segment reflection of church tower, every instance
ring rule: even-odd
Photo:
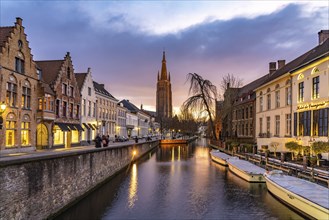
[[[170,77],[170,71],[168,76],[167,71],[165,55],[165,52],[163,52],[162,66],[161,71],[161,76],[158,71],[158,75],[157,85],[156,104],[156,109],[157,117],[159,121],[163,118],[171,118],[172,116],[172,95]]]

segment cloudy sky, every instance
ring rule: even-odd
[[[71,54],[75,72],[86,72],[88,67],[91,67],[94,81],[105,84],[108,91],[119,100],[128,99],[139,107],[141,103],[146,109],[155,110],[157,73],[161,68],[162,51],[166,50],[167,67],[171,74],[174,107],[176,111],[188,96],[188,85],[185,78],[188,73],[197,73],[210,81],[218,87],[222,77],[228,73],[233,74],[242,79],[245,85],[268,72],[268,63],[282,59],[290,61],[318,44],[318,32],[323,29],[329,29],[329,1],[227,1],[182,1],[109,1],[105,0],[91,1],[55,1],[36,1],[0,0],[0,26],[13,26],[16,17],[21,17],[35,60],[51,60],[62,59],[68,50]]]

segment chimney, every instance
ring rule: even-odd
[[[320,45],[329,38],[329,30],[320,30],[322,31],[318,32],[319,41],[319,45]]]
[[[285,64],[285,60],[278,60],[278,69],[282,68]]]
[[[227,89],[231,88],[230,87],[230,83],[228,81],[227,85]]]
[[[21,26],[22,26],[22,18],[18,17],[16,17],[16,23]]]
[[[89,66],[87,72],[88,73],[92,72],[91,71],[91,68]]]
[[[276,71],[276,62],[270,62],[269,65],[269,73],[270,75],[274,72]]]

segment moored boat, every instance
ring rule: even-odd
[[[329,219],[329,189],[327,188],[303,179],[286,175],[281,172],[283,171],[275,170],[274,171],[266,172],[264,175],[266,182],[267,189],[276,197],[294,209],[307,216],[312,218],[319,219]]]
[[[240,159],[236,157],[233,157],[227,160],[228,166],[230,171],[234,173],[243,179],[249,182],[265,182],[264,176],[263,175],[266,171],[266,170],[247,161],[243,160]]]
[[[212,160],[222,165],[227,166],[228,164],[227,165],[227,160],[233,156],[231,156],[229,155],[221,152],[217,150],[213,150],[210,152],[211,158]]]

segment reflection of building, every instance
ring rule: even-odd
[[[167,71],[165,54],[165,52],[163,52],[162,66],[161,71],[161,76],[158,71],[158,75],[156,98],[156,111],[159,123],[162,118],[171,118],[172,116],[172,96],[170,76],[170,71],[168,76]]]
[[[1,38],[0,45],[0,103],[5,102],[7,107],[4,113],[2,113],[3,121],[3,127],[0,131],[0,150],[16,151],[17,150],[33,150],[36,145],[36,121],[35,119],[38,105],[37,98],[37,89],[38,79],[35,62],[31,53],[22,22],[22,18],[17,18],[14,26],[6,27],[0,27],[0,34]],[[51,134],[51,129],[47,131]]]
[[[41,97],[39,93],[39,111],[43,110],[44,113],[47,109],[47,105],[54,107],[55,119],[41,117],[38,126],[41,130],[44,124],[48,128],[50,122],[53,126],[51,131],[53,134],[53,143],[49,143],[49,146],[54,146],[59,147],[64,146],[68,149],[72,145],[76,145],[80,144],[80,137],[79,132],[83,131],[83,130],[80,124],[80,91],[75,76],[72,62],[70,54],[68,52],[63,60],[36,61],[40,77],[46,84],[49,84],[55,95],[55,101],[41,106],[42,95]],[[49,96],[47,90],[43,97]]]
[[[217,140],[221,140],[222,138],[222,115],[223,101],[216,101],[215,112],[215,127]]]
[[[113,97],[104,87],[104,84],[100,84],[94,81],[94,86],[95,92],[97,99],[97,107],[96,107],[98,112],[96,115],[97,120],[98,132],[102,135],[109,135],[110,137],[114,137],[115,133],[116,124],[117,110],[116,111],[118,100]]]
[[[80,91],[81,97],[81,123],[84,129],[85,130],[81,132],[81,143],[84,144],[91,144],[92,140],[95,138],[97,130],[97,123],[96,119],[97,109],[96,102],[97,104],[97,98],[95,93],[93,81],[91,71],[89,67],[87,73],[76,73],[75,76],[77,80]]]

